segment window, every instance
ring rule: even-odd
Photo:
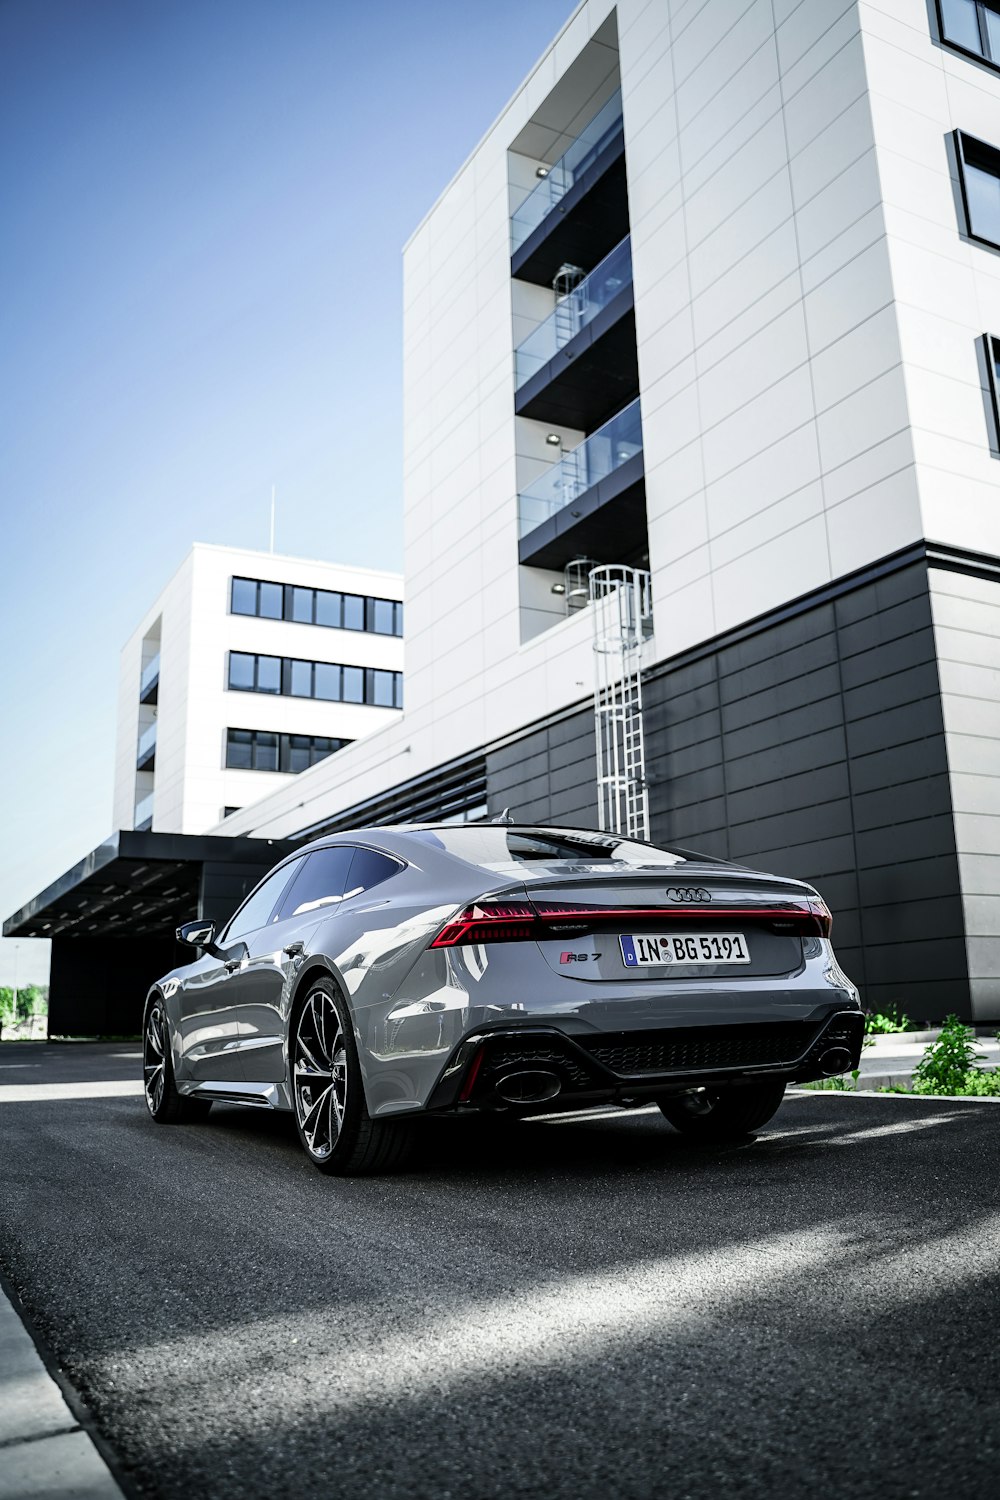
[[[259,591],[258,614],[262,617],[281,620],[283,612],[283,586],[277,583],[261,581],[259,585]]]
[[[292,659],[290,663],[290,680],[289,691],[292,696],[313,697],[313,662]]]
[[[314,590],[296,586],[291,588],[291,611],[290,616],[293,621],[303,623],[313,623]]]
[[[990,439],[991,449],[995,456],[1000,456],[1000,339],[987,334],[981,340],[985,360],[987,393],[989,400],[991,427]]]
[[[321,625],[329,627],[340,628],[342,619],[342,596],[336,592],[321,590],[316,590],[315,623]]]
[[[368,696],[368,701],[378,706],[395,707],[395,678],[397,674],[390,671],[375,669],[368,669],[371,680]]]
[[[280,867],[265,878],[239,909],[231,921],[223,936],[224,942],[230,942],[265,927],[284,890],[297,873],[301,860],[295,860],[291,864]]]
[[[231,729],[227,732],[226,767],[232,769],[253,769],[253,744],[255,736],[252,731]]]
[[[315,663],[314,694],[315,698],[331,701],[339,701],[341,696],[341,669],[339,665],[326,663]]]
[[[306,769],[313,763],[311,757],[312,742],[311,737],[303,735],[288,735],[287,764],[282,766],[282,770],[286,770],[294,774]]]
[[[361,631],[365,629],[365,601],[363,597],[351,595],[343,595],[343,628],[352,630]]]
[[[484,869],[507,870],[522,864],[575,862],[588,866],[613,864],[651,872],[687,862],[704,862],[705,857],[623,839],[613,833],[598,833],[585,830],[539,828],[470,823],[446,828],[440,827],[416,832],[413,836]]]
[[[402,636],[402,606],[400,602],[375,598],[367,600],[367,629],[375,633]]]
[[[257,585],[256,581],[235,577],[232,579],[231,608],[232,612],[247,615],[255,615],[257,611]]]
[[[272,582],[233,577],[231,587],[231,612],[241,614],[280,619],[283,613],[283,585]]]
[[[352,845],[341,845],[315,851],[307,856],[293,885],[286,891],[277,915],[279,920],[338,904],[343,897],[355,852]]]
[[[344,702],[355,703],[361,703],[365,701],[364,688],[364,669],[359,667],[345,666],[343,670],[343,678],[342,697]]]
[[[939,20],[942,40],[958,49],[1000,68],[1000,0],[939,0]]]
[[[401,637],[403,632],[402,602],[263,580],[233,577],[231,581],[231,613],[240,614]]]
[[[255,737],[254,751],[255,755],[255,769],[265,771],[278,771],[278,737],[276,733],[270,732],[259,732]]]
[[[971,237],[1000,248],[1000,151],[988,144],[957,131],[956,138],[963,196],[966,212],[968,231]]]
[[[277,694],[281,693],[281,658],[254,655],[245,653],[230,652],[228,688],[235,690]]]
[[[347,881],[346,894],[350,895],[366,891],[388,879],[402,868],[401,864],[394,859],[373,850],[362,848],[356,848]]]
[[[229,656],[228,687],[233,690],[277,694],[330,701],[402,708],[402,673],[331,663],[230,652]]]
[[[231,690],[238,690],[251,691],[255,690],[255,678],[256,656],[231,651],[229,659],[229,674],[228,685]]]
[[[273,732],[231,728],[227,732],[225,765],[227,769],[269,771],[296,774],[352,742],[346,739],[323,736],[280,734]]]
[[[272,732],[230,729],[227,733],[226,767],[230,769],[245,769],[272,771],[278,770],[278,735]]]

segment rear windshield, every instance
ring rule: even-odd
[[[413,836],[463,860],[485,868],[504,869],[514,865],[565,863],[624,866],[637,869],[658,869],[704,858],[686,851],[673,851],[620,838],[611,834],[577,830],[515,828],[502,825],[466,825],[414,831]]]

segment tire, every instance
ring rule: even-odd
[[[368,1114],[353,1027],[347,1006],[331,981],[321,978],[311,985],[302,1003],[295,1008],[289,1039],[289,1066],[295,1118],[301,1145],[314,1166],[329,1175],[368,1175],[398,1170],[409,1153],[410,1131],[399,1122],[372,1120]]]
[[[204,1119],[210,1110],[211,1101],[187,1098],[179,1093],[174,1080],[168,1024],[162,999],[155,997],[147,1008],[143,1030],[143,1075],[145,1100],[149,1114],[156,1123],[189,1123]]]
[[[786,1084],[782,1081],[750,1085],[698,1090],[688,1094],[658,1100],[660,1110],[671,1125],[690,1139],[711,1142],[743,1139],[762,1127],[774,1116],[783,1099]]]

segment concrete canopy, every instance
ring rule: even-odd
[[[176,943],[174,933],[180,922],[205,917],[222,923],[266,872],[296,846],[289,843],[245,837],[200,836],[120,830],[3,922],[4,937],[52,938],[49,1008],[49,1035],[134,1034],[140,1027],[143,1001],[150,984],[161,974],[193,954]]]

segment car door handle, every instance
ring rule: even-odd
[[[283,951],[288,957],[296,957],[301,956],[304,950],[304,943],[301,941],[295,941],[285,947]]]

